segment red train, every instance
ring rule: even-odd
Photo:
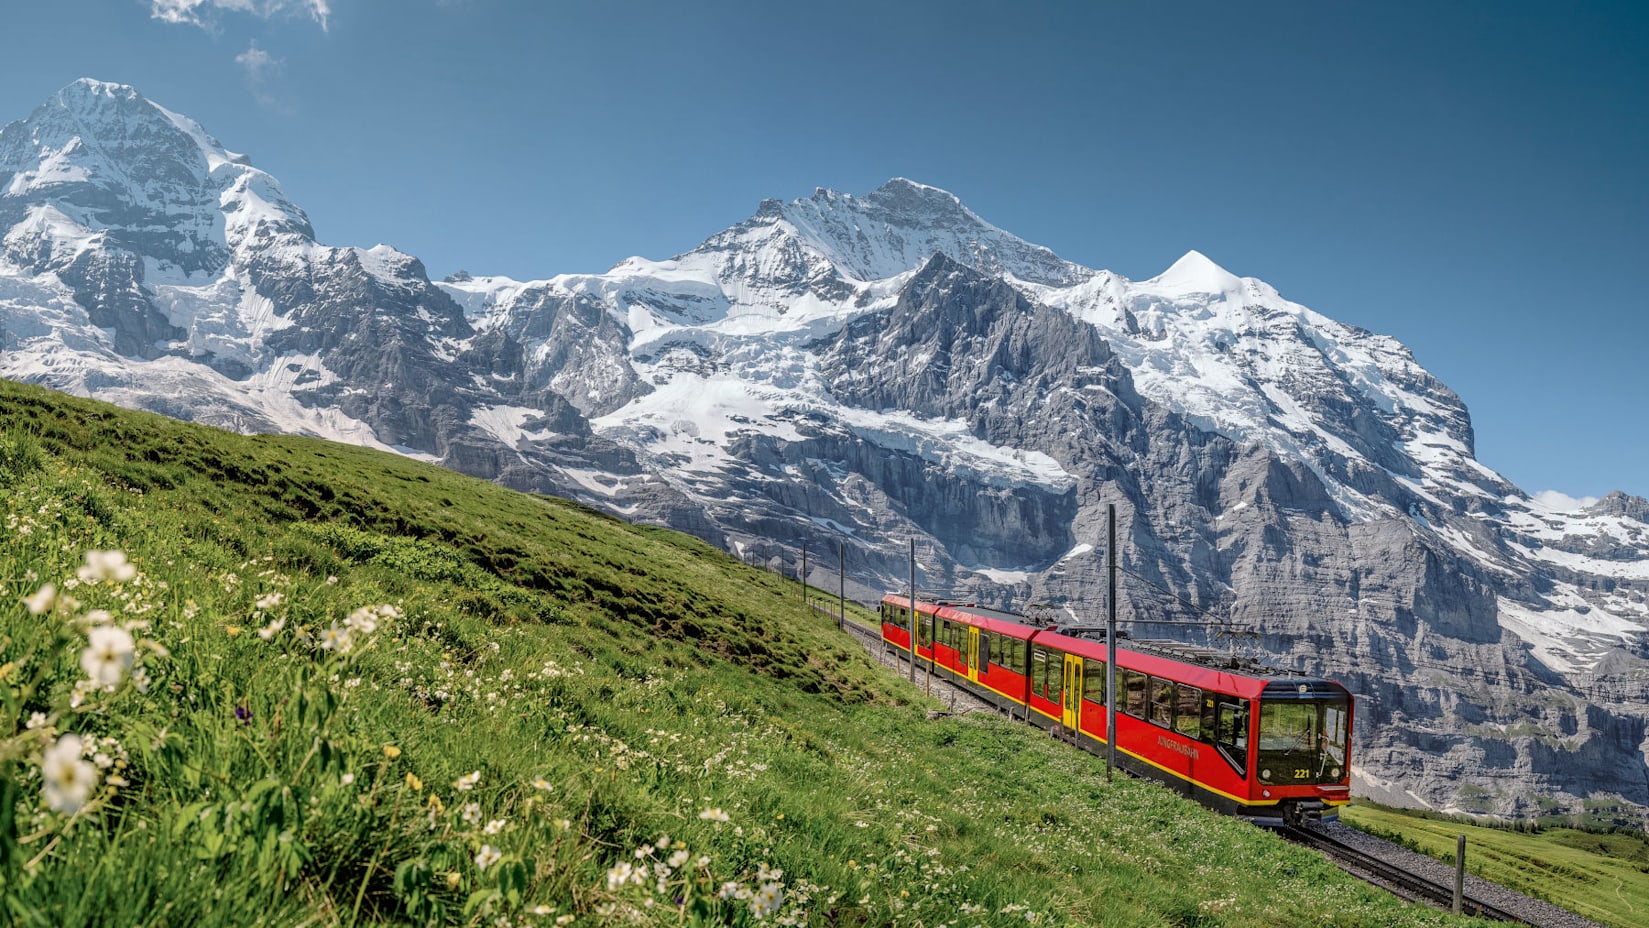
[[[1339,683],[1276,671],[1244,672],[1212,654],[1181,647],[1148,647],[1136,642],[1117,649],[1116,753],[1120,767],[1154,779],[1212,808],[1265,824],[1293,824],[1304,818],[1333,819],[1350,798],[1349,765],[1352,698]],[[1107,744],[1105,701],[1105,644],[1031,625],[1025,617],[976,607],[916,601],[916,665],[961,686],[1015,715],[1057,732],[1085,749],[1103,754]],[[910,597],[888,594],[881,603],[882,639],[889,650],[911,651]]]

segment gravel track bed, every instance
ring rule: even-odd
[[[1468,873],[1465,878],[1465,894],[1515,915],[1540,928],[1605,928],[1596,923],[1552,904],[1531,897]],[[1312,826],[1327,836],[1444,886],[1452,886],[1455,871],[1453,866],[1335,821]],[[1469,845],[1467,851],[1468,866],[1472,852]]]

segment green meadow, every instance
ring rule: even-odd
[[[930,702],[802,601],[795,586],[678,533],[628,524],[569,502],[517,493],[396,456],[294,437],[242,437],[0,381],[0,900],[7,923],[24,926],[783,925],[1425,926],[1459,923],[1356,882],[1316,855],[1125,776],[1108,783],[1102,762],[1021,725],[979,714],[929,719]]]
[[[1622,928],[1635,928],[1649,922],[1649,838],[1641,833],[1604,833],[1565,827],[1548,827],[1532,832],[1480,826],[1445,817],[1358,803],[1342,816],[1347,823],[1393,840],[1422,853],[1453,864],[1459,834],[1467,837],[1466,861],[1469,872],[1561,906],[1597,922]]]

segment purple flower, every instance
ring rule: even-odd
[[[243,725],[249,726],[252,721],[253,714],[245,705],[235,707],[234,713],[236,720]]]

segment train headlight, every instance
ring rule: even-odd
[[[1260,770],[1260,776],[1263,781],[1270,781],[1272,778],[1272,770],[1268,768]]]
[[[1330,773],[1331,778],[1338,780],[1342,774],[1341,768],[1336,766],[1336,767],[1331,768]]]

